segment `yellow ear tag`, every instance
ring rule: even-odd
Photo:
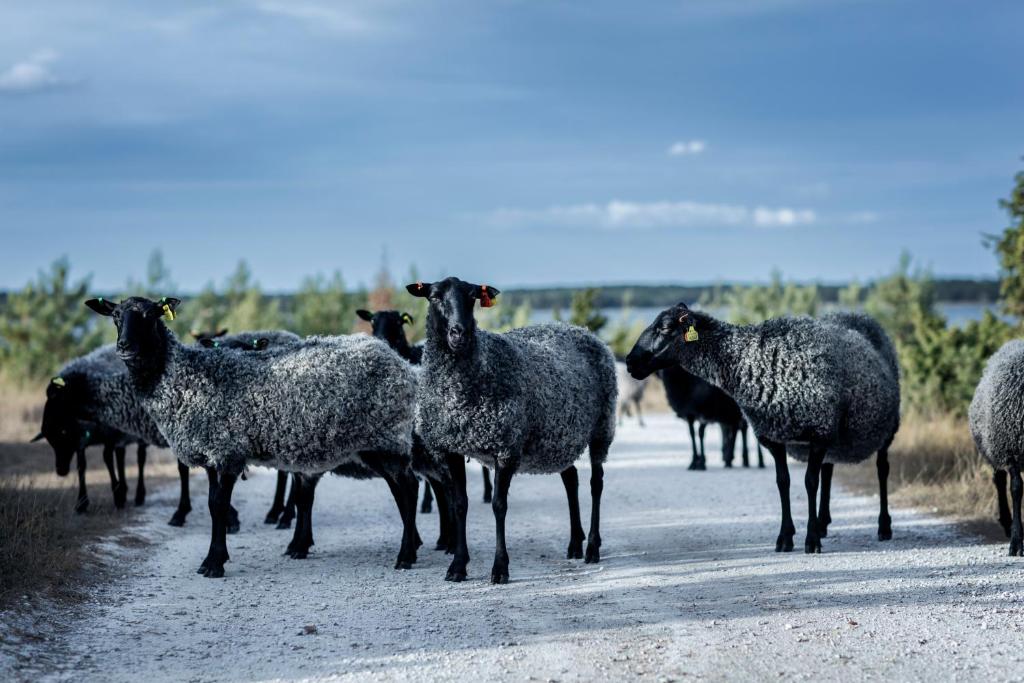
[[[175,314],[172,308],[168,304],[164,304],[162,308],[165,316],[168,320],[173,321],[175,318]]]
[[[691,325],[685,334],[683,339],[687,342],[698,341],[699,337],[698,333],[693,325]]]

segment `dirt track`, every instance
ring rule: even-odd
[[[606,471],[601,565],[564,560],[569,526],[559,477],[523,477],[513,480],[508,520],[511,584],[493,587],[486,581],[493,551],[493,517],[481,501],[479,472],[470,470],[470,579],[462,585],[443,582],[446,556],[424,548],[413,571],[392,571],[401,527],[384,483],[326,479],[319,488],[315,512],[316,545],[308,561],[281,557],[289,534],[261,524],[271,496],[274,476],[260,470],[235,489],[244,527],[228,541],[232,557],[225,580],[207,580],[194,573],[209,541],[206,510],[194,511],[185,529],[167,527],[174,490],[156,492],[139,533],[153,544],[139,550],[117,550],[123,581],[102,590],[56,641],[21,648],[34,656],[17,674],[26,679],[189,680],[579,680],[792,679],[1004,680],[1022,678],[1022,560],[1005,557],[1005,544],[984,544],[927,515],[894,510],[894,541],[875,541],[877,499],[834,492],[832,525],[821,556],[773,553],[779,512],[772,469],[723,471],[714,434],[707,473],[685,471],[689,446],[681,422],[655,415],[646,430],[629,425],[621,429]],[[794,511],[805,511],[801,467],[791,464]],[[436,514],[419,517],[421,536],[431,541],[436,535]],[[581,501],[587,526],[589,470],[581,466]]]

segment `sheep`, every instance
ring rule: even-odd
[[[128,495],[124,469],[125,446],[136,443],[139,472],[135,498],[135,506],[143,506],[145,499],[144,471],[147,454],[147,441],[160,444],[155,433],[142,434],[118,429],[116,424],[100,419],[87,419],[79,409],[81,403],[88,401],[90,387],[102,379],[125,370],[112,345],[106,345],[65,364],[47,386],[41,430],[32,441],[47,440],[55,454],[57,475],[64,476],[69,472],[71,457],[77,454],[79,494],[75,508],[76,512],[85,512],[89,505],[85,479],[86,460],[85,449],[93,445],[102,445],[104,459],[110,478],[116,508],[123,509]]]
[[[429,300],[423,368],[417,391],[416,431],[430,453],[446,462],[453,481],[456,521],[456,549],[445,580],[464,581],[469,559],[465,529],[467,507],[464,457],[471,457],[495,469],[492,507],[496,523],[496,550],[491,572],[491,583],[507,583],[509,576],[505,531],[508,490],[514,473],[560,473],[569,501],[571,532],[567,557],[581,558],[583,535],[578,502],[578,476],[574,462],[589,445],[591,466],[592,516],[585,561],[592,564],[600,561],[600,503],[603,487],[603,464],[615,434],[617,396],[614,355],[602,341],[587,330],[561,323],[532,326],[498,334],[477,330],[473,309],[478,300],[483,308],[491,306],[499,290],[450,277],[439,282],[409,284],[406,291]]]
[[[970,430],[978,453],[991,464],[994,470],[993,480],[997,493],[999,508],[999,522],[1010,539],[1009,556],[1024,556],[1024,530],[1021,519],[1022,484],[1021,469],[1024,465],[1024,354],[1024,340],[1015,339],[1007,342],[988,360],[971,402],[968,414]],[[1012,502],[1012,516],[1006,493],[1007,473],[1009,473]]]
[[[827,533],[828,502],[823,490],[823,513],[819,518],[817,504],[819,478],[828,485],[833,463],[859,463],[876,451],[880,494],[878,538],[884,541],[893,537],[887,501],[888,449],[899,426],[899,375],[892,343],[874,320],[861,314],[837,314],[818,320],[805,317],[778,318],[756,325],[731,325],[681,303],[660,313],[639,339],[626,360],[632,376],[642,378],[662,368],[678,365],[729,393],[733,397],[774,459],[782,509],[782,524],[775,551],[792,551],[795,531],[789,505],[789,477],[786,452],[808,463],[805,479],[808,501],[808,521],[804,547],[806,553],[820,553],[822,533]]]
[[[671,366],[659,372],[670,406],[678,417],[688,422],[693,452],[693,456],[688,470],[706,470],[704,436],[707,424],[712,421],[720,425],[723,436],[723,456],[726,468],[731,468],[735,450],[736,434],[740,434],[742,441],[742,463],[744,467],[750,467],[747,439],[747,423],[735,401],[722,390],[677,366]],[[763,452],[758,448],[759,467],[764,468]],[[694,421],[699,421],[699,442],[694,430]]]
[[[619,426],[621,426],[625,415],[631,414],[631,406],[635,409],[639,427],[645,427],[641,409],[642,399],[648,384],[648,379],[636,380],[629,375],[624,362],[616,359],[616,375],[618,395]]]
[[[199,345],[205,348],[227,348],[256,351],[265,349],[269,347],[289,344],[300,341],[301,337],[291,332],[280,330],[261,330],[230,334],[228,329],[224,328],[206,332],[194,330],[190,333]],[[286,500],[288,473],[279,470],[272,505],[264,519],[264,524],[275,524],[277,529],[281,530],[290,528],[295,515],[295,490],[293,486]],[[186,467],[182,486],[187,488],[188,484]]]
[[[163,323],[163,317],[173,318],[181,300],[169,297],[156,301],[134,296],[117,303],[95,298],[84,303],[96,313],[112,318],[118,334],[117,349],[140,400],[176,454],[186,464],[208,467],[212,480],[209,502],[213,523],[209,551],[197,572],[211,578],[224,576],[224,564],[229,558],[226,539],[227,512],[236,480],[248,465],[264,465],[296,473],[298,524],[287,554],[303,558],[313,544],[311,514],[316,483],[323,473],[349,464],[371,470],[388,481],[399,505],[403,523],[402,544],[395,567],[406,570],[416,561],[415,500],[416,481],[410,467],[416,382],[414,369],[379,340],[364,336],[317,337],[251,354],[228,348],[215,353],[183,345]]]
[[[371,324],[372,334],[386,342],[409,362],[415,365],[420,365],[422,359],[423,345],[409,345],[402,326],[414,324],[414,319],[409,313],[390,310],[371,312],[365,309],[360,309],[355,312],[363,320]],[[493,490],[488,467],[482,467],[483,489],[483,503],[491,503]],[[432,508],[431,485],[425,485],[424,490],[423,501],[420,509],[420,513],[430,513]]]

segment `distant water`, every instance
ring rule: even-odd
[[[980,320],[986,311],[990,310],[999,316],[998,304],[992,303],[963,303],[939,302],[936,307],[946,318],[950,325],[959,326],[971,321]],[[651,322],[662,309],[654,307],[634,307],[629,309],[615,308],[602,308],[600,312],[609,319],[609,324],[615,325],[622,321],[629,325],[637,321],[645,323]],[[531,312],[531,323],[541,323],[553,321],[553,309],[536,309]],[[712,310],[712,314],[722,314],[725,312]],[[562,310],[563,317],[567,316],[567,310]]]

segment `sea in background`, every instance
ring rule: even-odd
[[[936,304],[940,313],[945,316],[949,325],[961,326],[971,321],[980,320],[986,311],[991,311],[1000,317],[1007,318],[999,313],[998,303],[984,303],[940,302]],[[623,323],[630,325],[638,321],[645,323],[651,322],[662,309],[654,307],[633,307],[629,308],[613,307],[600,309],[602,314],[606,316],[612,325]],[[554,319],[554,309],[537,309],[531,311],[530,322],[535,323],[549,322]],[[712,314],[719,315],[724,315],[724,311],[717,311],[710,309]],[[561,315],[565,318],[568,314],[568,310],[562,310]]]

